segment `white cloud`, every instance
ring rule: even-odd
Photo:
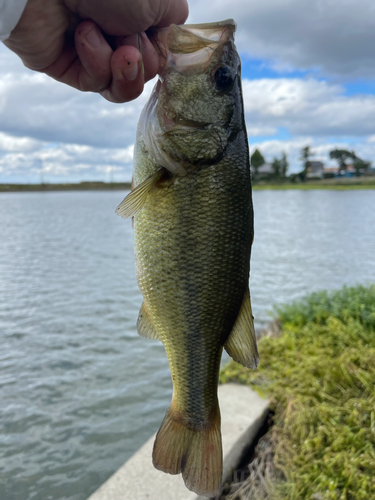
[[[326,80],[290,78],[247,80],[243,82],[247,130],[252,143],[259,137],[270,136],[269,140],[256,143],[270,161],[284,150],[288,155],[294,171],[300,168],[299,156],[301,148],[308,144],[317,152],[316,158],[327,162],[329,151],[335,147],[354,150],[365,159],[375,159],[375,95],[347,96],[344,86],[327,81],[328,75],[335,75],[337,83],[350,77],[375,78],[375,4],[369,0],[251,0],[216,0],[214,15],[212,6],[201,0],[190,0],[191,22],[211,21],[233,17],[239,23],[235,41],[241,52],[269,63],[283,71],[294,69],[320,69]],[[148,83],[145,92],[134,102],[119,105],[107,102],[99,95],[79,92],[38,73],[27,70],[16,56],[0,43],[0,160],[1,182],[15,175],[27,181],[30,172],[37,176],[41,170],[53,180],[59,176],[79,180],[83,178],[105,178],[111,171],[116,173],[115,179],[130,179],[133,148],[137,121],[154,83]],[[279,129],[291,137],[283,141],[276,136]]]
[[[343,87],[314,79],[295,79],[282,78],[274,79],[243,80],[243,91],[247,123],[255,124],[259,129],[281,127],[286,128],[291,135],[303,135],[310,134],[321,137],[344,136],[360,136],[372,134],[375,129],[375,95],[359,96],[345,96]]]
[[[266,127],[268,126],[261,127],[253,126],[249,126],[248,125],[247,130],[248,137],[265,136],[277,135],[278,129],[275,127]]]
[[[116,181],[130,180],[134,146],[130,145],[126,148],[96,148],[91,146],[74,144],[49,144],[45,142],[13,137],[0,133],[0,171],[2,175],[2,183],[10,179],[21,178],[26,182],[32,177],[43,173],[52,181],[56,176],[64,177],[69,180],[96,179],[103,179],[103,173],[116,172]],[[13,148],[4,149],[1,144],[15,144]],[[33,147],[28,147],[30,142]]]
[[[39,141],[34,140],[27,137],[16,137],[0,132],[0,151],[33,151],[39,147]]]
[[[111,171],[115,180],[130,180],[136,127],[141,111],[155,82],[148,83],[142,96],[132,103],[120,104],[110,103],[97,94],[83,93],[55,81],[44,75],[26,69],[14,54],[0,44],[0,162],[1,182],[22,182],[39,181],[41,171],[47,181],[61,180],[106,179]]]
[[[256,137],[276,135],[280,128],[287,132],[293,138],[283,141],[278,139],[265,141],[257,145],[271,158],[277,156],[284,150],[290,157],[291,167],[294,171],[299,169],[298,157],[300,149],[307,144],[317,148],[317,159],[327,160],[333,137],[345,136],[352,139],[348,146],[339,146],[355,149],[360,156],[360,149],[364,151],[363,158],[371,160],[375,157],[374,145],[375,115],[375,96],[346,96],[342,86],[312,79],[271,79],[243,80],[243,88],[247,129],[253,143]],[[34,172],[47,172],[51,175],[77,176],[81,178],[83,174],[97,178],[109,171],[117,172],[120,179],[131,179],[131,166],[136,125],[141,105],[130,104],[127,112],[133,121],[129,122],[125,114],[118,113],[113,121],[112,128],[118,126],[118,121],[127,122],[131,130],[129,142],[124,148],[113,147],[110,141],[104,141],[105,147],[94,146],[91,140],[86,143],[65,143],[61,141],[49,142],[48,133],[44,141],[0,133],[0,165],[2,169],[2,175],[26,175],[27,171]],[[70,124],[72,137],[79,137],[82,123],[71,119]],[[93,134],[92,123],[86,118],[86,128]],[[98,106],[92,106],[90,113],[101,112],[104,108],[98,111]],[[56,123],[56,135],[63,134]],[[38,114],[38,120],[43,123],[43,114]],[[362,144],[370,145],[366,150]],[[125,105],[117,109],[127,109]],[[104,121],[102,116],[97,123]],[[42,127],[48,127],[49,122]],[[341,139],[340,144],[346,143]],[[35,75],[40,79],[41,75]]]
[[[326,75],[337,75],[345,77],[375,78],[375,5],[373,0],[242,0],[216,0],[214,12],[211,4],[203,0],[190,0],[190,22],[210,22],[234,17],[238,24],[236,43],[240,50],[254,58],[265,59],[282,68],[309,70],[319,68]]]
[[[42,74],[30,71],[25,68],[16,72],[10,72],[6,66],[0,68],[0,130],[10,135],[26,137],[51,142],[60,142],[90,145],[96,147],[109,147],[120,148],[129,146],[134,142],[136,126],[141,111],[152,89],[154,82],[148,82],[143,93],[135,102],[123,104],[114,104],[107,101],[97,94],[79,92]],[[5,51],[11,52],[4,46],[0,47],[0,55]]]

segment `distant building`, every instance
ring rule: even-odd
[[[348,165],[346,171],[340,171],[340,174],[341,176],[352,177],[356,176],[356,170],[354,167],[354,165]],[[363,175],[364,171],[364,169],[359,169],[363,172],[359,171],[360,176],[361,175]]]
[[[306,176],[308,179],[315,178],[320,178],[320,179],[324,177],[324,164],[320,161],[311,161],[309,166],[308,167],[306,172]]]
[[[337,167],[327,167],[329,168],[324,168],[323,172],[323,176],[324,178],[328,178],[337,177],[339,172],[339,168]]]
[[[347,165],[346,169],[345,170],[342,168],[338,167],[334,167],[324,168],[323,174],[325,178],[336,177],[352,177],[356,176],[356,170],[353,165]],[[360,175],[363,175],[363,171],[362,173],[360,169]]]
[[[257,176],[256,173],[255,167],[251,166],[251,173],[254,178],[256,174],[256,179],[259,180],[263,179],[267,179],[273,176],[274,172],[271,163],[265,163],[257,168]]]

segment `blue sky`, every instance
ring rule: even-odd
[[[301,169],[300,150],[309,144],[316,158],[330,167],[329,151],[337,147],[356,151],[357,155],[375,163],[375,5],[373,0],[254,0],[216,0],[213,14],[212,4],[202,0],[190,0],[190,16],[188,22],[195,23],[234,18],[237,22],[236,43],[242,59],[243,87],[246,121],[251,151],[258,147],[268,162],[285,151],[288,155],[290,173]],[[0,48],[0,182],[39,182],[41,178],[48,182],[78,182],[82,180],[130,180],[135,132],[138,119],[154,83],[148,83],[143,94],[134,102],[123,104],[111,104],[98,95],[79,92],[42,75],[26,69],[14,54],[1,43]]]

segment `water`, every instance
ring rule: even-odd
[[[159,342],[138,338],[135,326],[141,299],[134,276],[133,239],[131,224],[115,216],[114,209],[125,193],[117,192],[57,192],[53,193],[9,193],[0,195],[0,498],[5,500],[84,500],[126,460],[130,457],[159,426],[171,397],[170,375],[163,347]],[[313,290],[340,288],[344,284],[375,282],[375,191],[256,191],[254,195],[256,233],[251,264],[251,289],[254,313],[259,328],[267,322],[273,304],[291,301]]]

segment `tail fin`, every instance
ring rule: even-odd
[[[174,416],[170,407],[167,412],[155,440],[153,452],[153,464],[158,469],[171,474],[177,474],[181,472],[187,488],[199,495],[212,496],[219,494],[222,482],[222,448],[220,426],[220,410],[217,406],[217,416],[208,428],[198,430],[190,429]]]

